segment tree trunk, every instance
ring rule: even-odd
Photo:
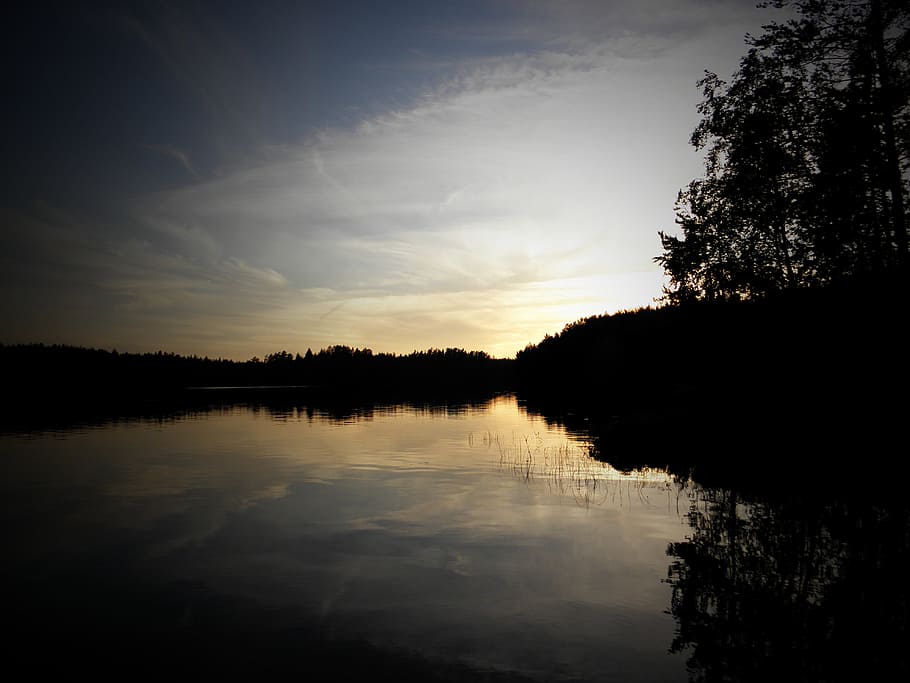
[[[870,37],[873,45],[876,69],[879,77],[879,93],[878,102],[883,128],[887,167],[887,183],[891,198],[891,221],[898,253],[898,263],[907,264],[907,241],[906,222],[903,193],[903,182],[894,123],[894,106],[890,67],[884,41],[884,28],[879,0],[870,0]]]

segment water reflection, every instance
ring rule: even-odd
[[[673,589],[671,611],[679,626],[671,650],[687,654],[692,680],[722,681],[764,681],[777,679],[801,681],[904,680],[907,674],[908,625],[910,621],[906,587],[910,557],[910,517],[903,495],[889,496],[887,506],[860,500],[823,501],[813,496],[783,500],[745,499],[727,490],[700,490],[688,514],[691,531],[687,540],[670,544],[669,582]]]
[[[567,438],[565,442],[548,445],[539,433],[518,438],[514,434],[510,441],[501,435],[488,432],[477,436],[469,435],[471,446],[476,442],[497,454],[500,468],[529,483],[543,482],[550,493],[571,499],[581,506],[614,504],[620,507],[636,504],[652,507],[665,500],[668,511],[672,506],[678,517],[686,509],[694,491],[691,479],[676,476],[663,469],[644,466],[621,470],[593,455],[596,451],[590,442],[579,442]]]
[[[112,425],[149,424],[162,425],[245,411],[279,421],[326,420],[341,424],[373,420],[375,416],[407,413],[422,416],[455,416],[482,412],[498,401],[512,399],[510,394],[491,393],[459,398],[441,398],[429,396],[423,399],[401,400],[392,402],[356,397],[346,400],[336,396],[315,394],[310,391],[276,388],[273,392],[267,388],[235,388],[229,391],[190,391],[167,400],[128,402],[118,406],[69,403],[64,405],[49,403],[45,410],[35,410],[24,414],[20,411],[0,415],[0,435],[12,435],[38,437],[49,434],[64,436],[95,429],[105,429]]]
[[[504,445],[530,442],[545,464],[582,477],[569,456],[583,453],[583,444],[519,410],[513,398],[501,397],[481,405],[387,406],[337,410],[294,405],[277,410],[267,405],[228,408],[158,421],[120,422],[59,438],[4,437],[0,443],[8,476],[0,483],[11,554],[4,568],[10,617],[17,627],[11,652],[36,644],[103,664],[114,650],[164,666],[175,651],[197,668],[217,665],[218,671],[261,667],[265,658],[283,670],[333,667],[356,677],[351,664],[394,653],[392,671],[410,670],[415,657],[432,664],[418,669],[415,679],[432,679],[452,665],[465,676],[491,671],[538,680],[685,680],[684,658],[665,652],[673,634],[664,552],[668,541],[683,539],[684,521],[664,505],[628,505],[628,492],[619,504],[582,505],[554,493],[554,480],[535,464],[533,475],[520,478],[502,466],[508,456],[476,435],[500,434]],[[597,471],[598,493],[608,481]],[[37,657],[42,666],[61,659]]]
[[[861,497],[849,489],[820,491],[809,483],[804,495],[757,496],[674,477],[662,470],[604,463],[596,443],[520,407],[510,395],[477,402],[342,406],[287,401],[224,405],[95,424],[94,428],[0,437],[6,557],[2,568],[8,619],[15,629],[7,650],[25,657],[35,673],[75,661],[114,676],[124,656],[166,673],[176,666],[202,674],[287,674],[363,678],[387,670],[390,680],[514,680],[665,681],[839,680],[906,675],[910,519],[902,489]]]

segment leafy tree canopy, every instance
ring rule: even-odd
[[[729,84],[710,72],[699,82],[704,98],[698,109],[703,118],[691,136],[691,144],[705,153],[705,174],[680,191],[676,207],[679,235],[660,233],[663,253],[655,259],[671,279],[664,299],[676,303],[690,300],[756,298],[781,289],[821,285],[859,275],[907,265],[908,166],[910,158],[910,6],[899,0],[778,0],[763,5],[790,9],[792,18],[764,26],[760,37],[746,36],[748,50]]]

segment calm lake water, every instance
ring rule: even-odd
[[[191,665],[199,672],[333,667],[357,672],[355,660],[426,679],[641,681],[677,681],[762,670],[762,661],[819,672],[794,654],[829,641],[838,618],[827,596],[849,568],[849,542],[833,532],[845,510],[828,506],[827,516],[741,500],[728,491],[706,491],[656,470],[621,473],[590,456],[586,442],[524,411],[510,395],[478,405],[438,407],[388,406],[332,415],[302,406],[279,410],[243,406],[225,407],[159,420],[139,420],[57,432],[1,436],[8,620],[17,633],[8,651],[28,653],[31,668],[80,665],[110,674],[120,654],[130,654],[130,667]],[[906,598],[885,629],[897,649],[906,635]],[[895,527],[905,535],[897,563],[875,565],[906,572],[906,518]],[[882,549],[864,545],[863,563]]]

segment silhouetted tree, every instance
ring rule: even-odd
[[[664,296],[672,302],[700,299],[752,298],[791,287],[824,284],[845,277],[907,263],[907,165],[910,160],[910,103],[910,10],[905,2],[890,0],[778,0],[767,5],[794,10],[794,19],[765,26],[761,37],[746,37],[750,47],[729,84],[709,72],[700,82],[705,98],[698,108],[703,117],[690,139],[695,148],[705,150],[705,175],[680,192],[676,208],[681,237],[660,232],[663,253],[655,258],[671,279]]]

